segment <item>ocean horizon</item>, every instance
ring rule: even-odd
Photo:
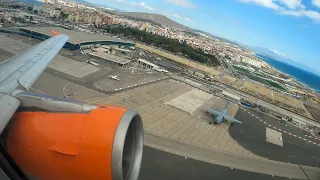
[[[256,54],[256,57],[260,58],[261,60],[265,61],[272,66],[277,69],[284,73],[289,75],[295,79],[311,88],[320,93],[320,76],[308,71],[301,69],[297,67],[278,60],[271,58],[271,57],[259,54]]]

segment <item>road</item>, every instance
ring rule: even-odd
[[[255,154],[266,158],[283,162],[287,162],[295,164],[301,164],[311,166],[320,166],[320,158],[319,153],[320,147],[307,141],[303,140],[304,139],[307,139],[318,144],[320,141],[311,139],[306,137],[307,132],[294,126],[287,124],[283,121],[280,121],[274,118],[264,114],[255,112],[248,109],[245,111],[240,108],[235,116],[235,118],[240,120],[244,123],[238,126],[234,125],[230,126],[229,133],[233,139],[237,141],[241,146]],[[275,127],[277,131],[282,133],[283,147],[278,145],[272,144],[266,141],[266,127],[271,128]],[[304,138],[302,139],[298,138],[299,137]],[[272,126],[267,126],[270,124]],[[277,130],[281,129],[282,131]]]
[[[190,144],[186,144],[172,139],[167,139],[158,137],[151,135],[145,133],[145,146],[146,146],[162,150],[163,151],[197,160],[208,163],[222,166],[261,174],[271,175],[282,177],[292,178],[299,179],[305,179],[320,180],[320,169],[311,167],[292,164],[269,160],[262,158],[254,158],[233,153],[217,149],[208,148],[201,146],[196,147]]]
[[[272,177],[271,175],[267,175],[239,170],[233,169],[226,167],[211,164],[191,159],[185,159],[184,157],[176,155],[169,153],[145,146],[143,151],[144,151],[141,169],[140,173],[139,180],[177,180],[181,179],[186,180],[192,180],[199,179],[207,180],[211,179],[224,180],[229,180],[233,179],[242,180],[246,180],[250,179],[257,180],[270,180],[268,179],[276,180],[289,179],[282,177]]]

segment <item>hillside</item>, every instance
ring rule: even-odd
[[[163,15],[157,14],[148,13],[140,12],[119,12],[116,14],[139,20],[143,20],[152,22],[156,24],[159,24],[171,27],[174,27],[182,30],[189,31],[193,31],[193,29],[183,25],[179,23],[174,21],[167,17]]]

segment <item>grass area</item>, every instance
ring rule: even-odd
[[[281,86],[281,85],[276,82],[269,80],[265,79],[265,80],[269,85],[282,90],[286,91],[286,89]]]
[[[236,66],[234,66],[232,65],[233,68],[238,71],[245,73],[250,73],[247,69]]]
[[[286,91],[286,89],[282,87],[282,86],[277,83],[273,81],[262,78],[259,77],[248,73],[243,73],[244,75],[250,79],[255,81],[266,85],[269,86],[282,90]]]
[[[245,76],[250,79],[255,81],[269,86],[269,84],[263,79],[257,76],[251,75],[253,74],[244,73]]]

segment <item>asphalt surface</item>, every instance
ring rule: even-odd
[[[318,146],[284,133],[282,133],[283,147],[276,145],[270,143],[266,141],[266,125],[240,108],[235,116],[235,118],[243,122],[243,124],[237,124],[230,126],[229,131],[232,138],[238,142],[241,146],[257,155],[270,159],[279,161],[286,162],[303,165],[318,167],[320,166],[320,157],[319,155],[320,147]],[[248,110],[269,124],[283,130],[304,138],[307,133],[303,130],[298,128],[291,125],[286,125],[285,121],[279,121],[276,119],[261,113],[253,112]],[[320,141],[309,139],[315,142]]]
[[[181,156],[175,155],[162,151],[145,146],[144,147],[144,151],[141,169],[140,173],[139,180],[193,180],[215,180],[213,179],[222,180],[228,180],[232,179],[243,180],[253,179],[258,180],[267,180],[272,179],[274,180],[287,179],[289,178],[277,177],[273,177],[269,175],[254,173],[249,172],[211,164],[195,160],[190,159],[186,159]]]

